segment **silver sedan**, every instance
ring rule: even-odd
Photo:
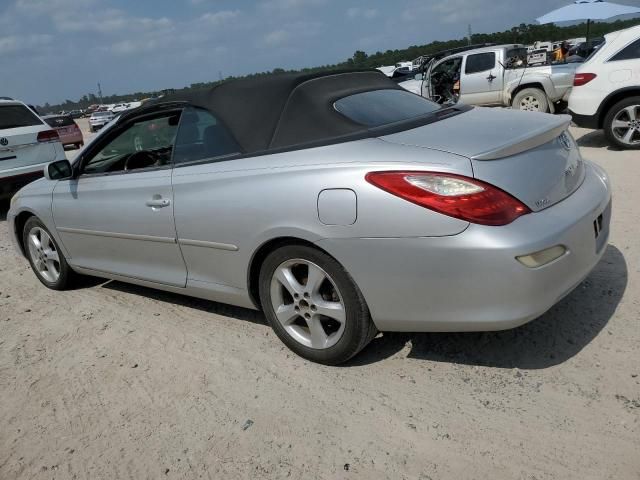
[[[406,91],[376,72],[302,75],[285,75],[224,83],[210,90],[166,98],[122,115],[81,151],[74,164],[62,160],[48,165],[44,178],[27,186],[14,197],[7,217],[18,251],[27,257],[38,279],[50,289],[66,289],[82,275],[94,275],[264,311],[271,326],[285,344],[306,359],[327,364],[343,363],[361,351],[379,331],[452,332],[511,329],[537,318],[576,287],[598,263],[607,245],[612,208],[607,173],[583,158],[568,131],[569,117],[457,106],[442,107]]]

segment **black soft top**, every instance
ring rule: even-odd
[[[366,127],[350,120],[336,111],[333,105],[337,100],[354,94],[381,89],[404,90],[378,70],[354,72],[328,72],[309,74],[284,74],[224,82],[209,89],[186,93],[180,93],[165,97],[155,104],[184,103],[209,110],[229,129],[246,154],[269,150],[285,149],[310,144],[334,143],[342,137],[348,137],[369,132]]]

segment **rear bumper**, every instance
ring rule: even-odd
[[[578,126],[583,128],[596,129],[600,129],[599,120],[599,115],[583,115],[577,114],[569,110],[571,116],[574,123]]]
[[[548,209],[527,215],[504,227],[490,227],[471,225],[465,232],[452,237],[376,239],[326,239],[317,243],[341,262],[356,281],[366,299],[375,324],[382,331],[438,332],[493,331],[514,328],[540,316],[571,291],[590,273],[604,254],[608,241],[611,199],[606,174],[597,167],[587,163],[587,176],[582,186],[570,197]],[[566,255],[548,265],[535,269],[526,268],[515,258],[562,244],[569,251]],[[595,237],[594,222],[603,213],[604,219],[598,241]]]
[[[60,140],[63,146],[79,144],[83,143],[83,137],[81,133],[76,134],[60,135]]]

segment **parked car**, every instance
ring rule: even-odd
[[[577,126],[603,130],[610,144],[617,147],[627,149],[640,149],[640,25],[631,28],[606,35],[604,44],[598,48],[588,60],[578,68],[576,72],[574,88],[569,101],[569,109]]]
[[[408,91],[417,95],[421,95],[422,92],[423,74],[417,74],[407,80],[403,80],[398,83],[401,87]]]
[[[122,115],[91,142],[73,164],[66,160],[52,163],[45,172],[47,178],[23,189],[12,201],[7,224],[19,252],[27,257],[38,279],[52,290],[68,288],[76,274],[96,275],[264,311],[271,326],[286,345],[307,359],[328,364],[342,363],[356,354],[380,331],[476,331],[509,329],[535,319],[575,288],[596,265],[606,250],[611,212],[609,179],[601,168],[583,159],[568,129],[570,117],[456,105],[445,107],[407,92],[377,71],[282,75],[228,82],[198,93],[172,95]]]
[[[81,110],[71,110],[68,115],[73,119],[83,118],[84,112]]]
[[[49,162],[66,158],[57,133],[39,117],[24,103],[14,100],[0,100],[0,200],[9,197],[23,186],[43,175],[43,168]]]
[[[129,109],[129,105],[125,103],[123,104],[116,104],[111,110],[115,115],[120,114],[125,111]]]
[[[107,124],[112,121],[115,116],[111,111],[105,111],[94,111],[89,119],[90,131],[95,132]]]
[[[422,88],[422,95],[439,103],[454,103],[458,101],[471,105],[503,106],[526,111],[555,112],[556,106],[568,99],[573,83],[575,65],[548,65],[531,67],[527,65],[527,48],[522,45],[493,45],[477,48],[472,46],[438,53],[428,60],[425,67],[426,71]]]
[[[42,118],[47,124],[56,130],[59,136],[63,147],[70,145],[74,146],[76,148],[81,148],[84,144],[83,136],[79,127],[70,115],[50,115],[42,117]]]

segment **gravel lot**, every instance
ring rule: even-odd
[[[76,291],[56,293],[45,290],[9,244],[4,205],[0,210],[0,479],[240,478],[369,479],[640,479],[640,215],[640,153],[608,150],[601,133],[575,129],[585,156],[604,166],[612,177],[615,199],[611,243],[601,264],[575,292],[537,321],[515,331],[480,334],[381,334],[359,357],[343,368],[330,368],[307,363],[285,349],[258,313],[113,282],[95,281]]]

